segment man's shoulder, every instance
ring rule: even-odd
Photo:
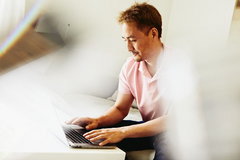
[[[164,45],[164,53],[165,51],[168,55],[171,54],[169,55],[174,55],[185,54],[185,53],[182,49],[170,46],[166,45]]]
[[[164,47],[165,56],[164,61],[170,65],[177,64],[181,64],[179,63],[183,64],[190,61],[190,58],[187,53],[183,50],[178,48],[166,46],[164,46],[165,48]]]

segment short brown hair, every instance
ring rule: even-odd
[[[158,38],[160,38],[162,33],[162,19],[160,14],[157,9],[153,6],[145,2],[140,4],[138,3],[136,3],[126,10],[121,12],[118,18],[118,22],[121,24],[126,23],[130,23],[134,22],[137,24],[137,28],[144,32],[146,34],[148,34],[149,30],[154,27],[158,30]]]

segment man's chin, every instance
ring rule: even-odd
[[[141,58],[137,56],[133,56],[134,61],[139,62],[143,61],[142,60]]]

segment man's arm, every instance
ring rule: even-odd
[[[113,107],[112,107],[103,115],[98,118],[97,119],[99,126],[97,127],[103,127],[110,126],[114,125],[118,123],[125,118],[128,114],[131,106],[134,99],[134,97],[130,94],[126,94],[118,93],[118,96],[116,101]]]
[[[125,138],[129,138],[146,137],[153,136],[160,133],[164,131],[166,131],[166,124],[167,116],[163,116],[158,118],[157,118],[144,123],[130,126],[122,127],[123,133]]]
[[[166,122],[167,116],[163,116],[147,122],[140,124],[139,124],[128,126],[118,128],[114,128],[104,129],[94,130],[85,134],[84,136],[92,141],[100,140],[101,139],[105,139],[104,141],[99,144],[100,145],[105,145],[109,143],[116,143],[122,140],[123,139],[128,138],[147,137],[155,135],[162,132],[166,130]]]
[[[103,115],[97,118],[88,118],[90,117],[79,118],[77,117],[70,120],[65,123],[70,124],[78,125],[84,127],[88,130],[95,129],[99,127],[105,127],[114,125],[118,123],[126,117],[129,111],[133,101],[134,97],[130,94],[125,94],[119,93],[116,101],[113,107],[112,107]]]
[[[152,136],[162,132],[166,130],[166,125],[165,125],[167,117],[168,116],[163,116],[153,120],[140,124],[122,127],[117,128],[101,129],[93,130],[85,134],[84,136],[92,141],[95,141],[101,139],[105,139],[104,141],[99,144],[101,145],[105,145],[108,143],[116,143],[120,141],[125,138],[129,138],[144,137]],[[114,106],[109,109],[105,114],[97,118],[77,118],[69,121],[68,124],[74,124],[78,125],[83,123],[82,122],[88,123],[86,125],[86,129],[88,130],[95,129],[98,127],[103,127],[110,126],[114,125],[118,123],[126,117],[129,111],[134,98],[131,94],[123,94],[119,93],[118,96],[117,100]]]

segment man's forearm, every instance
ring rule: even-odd
[[[118,95],[118,97],[113,107],[112,107],[103,115],[96,119],[98,122],[98,127],[105,127],[114,125],[118,123],[126,117],[129,112],[130,108],[134,98],[131,94],[123,94],[119,92]]]
[[[95,119],[98,121],[98,127],[105,127],[114,125],[118,123],[122,120],[124,119],[127,114],[128,113],[124,113],[116,107],[114,107],[116,106],[112,107],[103,115]]]
[[[162,132],[166,130],[167,129],[166,124],[167,116],[163,116],[153,120],[140,124],[129,126],[123,127],[121,128],[124,135],[124,138],[129,138],[146,137],[153,136]]]

